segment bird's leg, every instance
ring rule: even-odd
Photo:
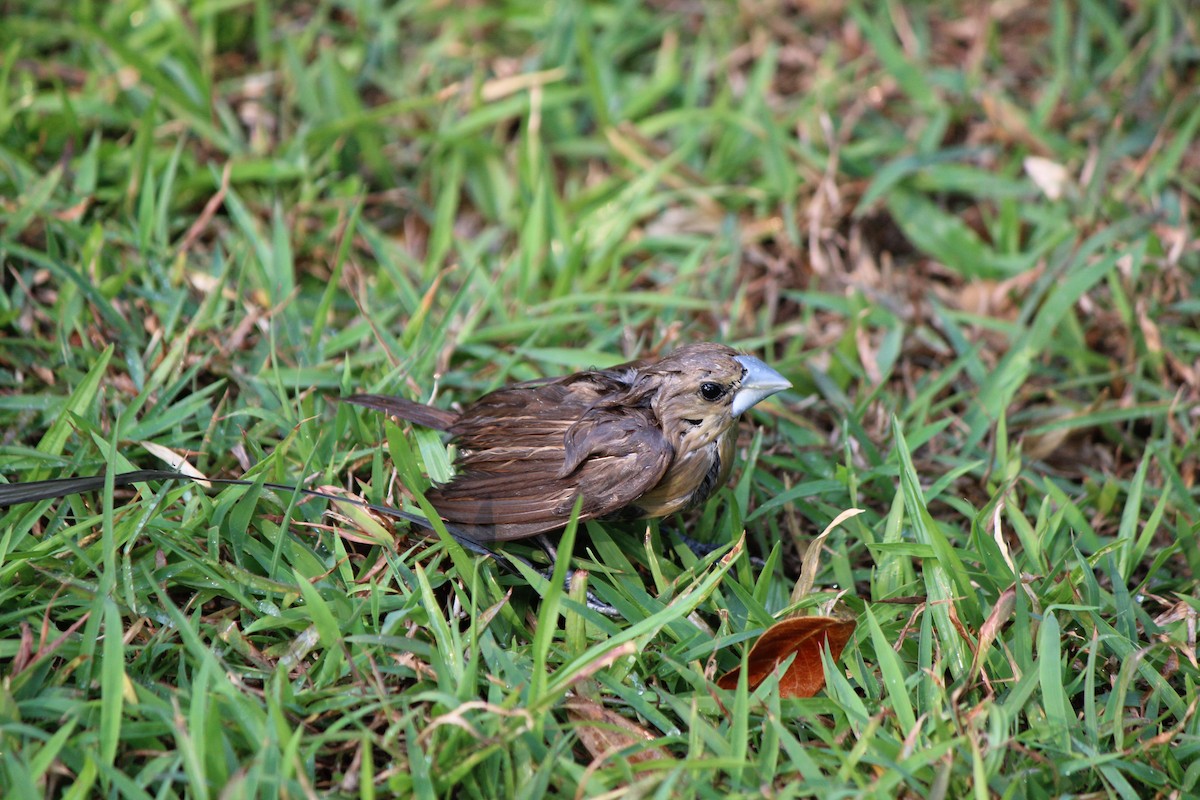
[[[725,543],[716,543],[702,542],[687,535],[675,528],[665,528],[692,551],[698,558],[702,559],[722,547]],[[760,558],[751,556],[750,563],[757,568],[765,567],[765,561]]]
[[[535,569],[532,563],[518,555],[507,553],[501,553],[481,545],[473,540],[451,535],[465,549],[472,553],[492,558],[501,570],[512,575],[521,575],[520,571],[513,565],[512,561],[520,561],[531,569]]]
[[[717,543],[703,542],[687,535],[675,528],[667,528],[671,533],[699,558],[704,558],[724,545],[724,543]]]
[[[547,555],[550,561],[549,567],[539,573],[549,581],[553,579],[553,575],[558,556],[554,545],[545,534],[540,534],[534,539]],[[586,595],[586,604],[588,608],[609,617],[619,617],[620,613],[616,608],[598,599],[589,588]],[[571,575],[569,573],[564,580],[564,591],[570,592]]]
[[[536,543],[541,547],[548,557],[551,565],[551,570],[557,561],[557,551],[555,547],[548,537],[544,534],[538,534],[535,538]]]

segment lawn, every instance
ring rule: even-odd
[[[1200,18],[1186,0],[902,4],[898,2],[528,2],[177,0],[53,3],[14,0],[0,4],[0,480],[11,483],[185,464],[197,476],[251,479],[252,487],[162,481],[0,509],[0,795],[6,798],[461,797],[1179,798],[1200,796],[1200,665],[1196,661],[1200,511]],[[704,508],[658,521],[580,523],[558,540],[570,585],[499,565],[393,518],[262,484],[296,484],[399,507],[452,473],[444,436],[331,400],[357,391],[394,394],[448,408],[508,383],[604,366],[710,339],[760,356],[794,383],[743,417],[733,478]],[[715,684],[777,619],[815,614],[855,620],[854,634],[814,698],[782,697],[778,677],[726,691]],[[504,550],[545,565],[538,547],[515,541]],[[676,533],[721,546],[698,558]],[[607,617],[585,603],[587,589],[618,612]]]

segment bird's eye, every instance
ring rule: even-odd
[[[714,382],[703,382],[700,387],[700,395],[707,401],[715,401],[724,395],[725,391],[723,387],[719,384]]]

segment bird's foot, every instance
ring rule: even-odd
[[[677,529],[671,528],[667,530],[692,551],[697,557],[702,559],[720,548],[725,546],[725,543],[717,543],[703,542],[693,538],[683,533]],[[760,558],[751,556],[750,563],[757,568],[763,568],[766,562]]]
[[[557,562],[557,551],[553,544],[545,534],[537,536],[535,540],[547,555],[550,560],[550,567],[539,573],[548,580],[552,580],[555,566]],[[586,604],[588,608],[611,618],[620,617],[621,613],[614,607],[600,600],[588,589],[586,595]],[[569,593],[571,588],[570,584],[572,576],[568,575],[564,580],[564,590]]]

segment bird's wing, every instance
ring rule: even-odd
[[[647,408],[594,408],[580,416],[547,416],[550,410],[526,396],[522,424],[487,424],[477,430],[460,422],[454,429],[465,428],[456,440],[463,449],[459,462],[462,471],[449,483],[429,491],[426,495],[442,517],[471,531],[481,542],[518,539],[561,528],[567,523],[577,497],[582,496],[580,520],[607,516],[630,506],[662,479],[675,453]]]

